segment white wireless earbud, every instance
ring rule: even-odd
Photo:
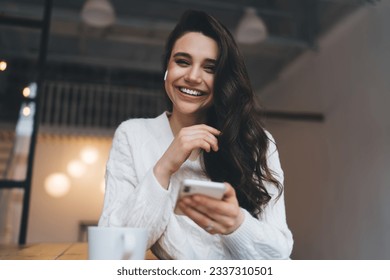
[[[166,70],[164,76],[164,82],[166,80],[168,72],[168,70]]]

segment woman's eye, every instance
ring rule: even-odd
[[[215,65],[208,65],[204,67],[206,72],[211,73],[215,73]]]
[[[188,66],[190,63],[187,61],[183,59],[179,59],[175,61],[176,63],[177,64],[181,66]]]

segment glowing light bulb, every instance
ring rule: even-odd
[[[81,158],[84,162],[88,164],[92,164],[96,162],[98,158],[99,154],[97,149],[93,147],[85,147],[81,152]]]
[[[30,115],[31,113],[31,108],[29,106],[25,106],[22,111],[22,114],[26,117]]]
[[[7,67],[7,62],[5,61],[0,61],[0,71],[5,71]]]
[[[29,97],[31,92],[30,88],[29,87],[25,87],[22,92],[23,96],[25,97]]]
[[[46,192],[51,196],[56,198],[65,196],[69,191],[70,189],[70,181],[68,177],[65,174],[61,173],[54,173],[50,175],[45,179],[44,185]]]

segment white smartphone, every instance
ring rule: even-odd
[[[226,190],[226,187],[224,183],[208,181],[197,180],[191,179],[186,179],[182,181],[178,195],[175,208],[174,213],[179,215],[183,215],[183,214],[177,205],[177,203],[182,197],[196,194],[200,194],[211,197],[217,199],[222,199],[224,194]]]

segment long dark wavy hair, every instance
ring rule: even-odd
[[[269,140],[261,122],[259,114],[259,106],[256,101],[243,58],[229,30],[215,18],[201,11],[188,10],[182,16],[167,40],[163,62],[163,69],[166,70],[175,42],[187,32],[199,32],[215,40],[220,48],[215,72],[213,105],[208,110],[207,124],[218,129],[222,132],[218,139],[219,152],[203,153],[203,162],[204,170],[212,181],[228,181],[235,189],[239,204],[254,216],[260,214],[263,208],[269,201],[271,197],[264,185],[264,182],[271,182],[279,191],[279,196],[282,192],[282,185],[273,175],[267,164],[266,156]],[[172,111],[172,104],[168,99],[168,109]]]

